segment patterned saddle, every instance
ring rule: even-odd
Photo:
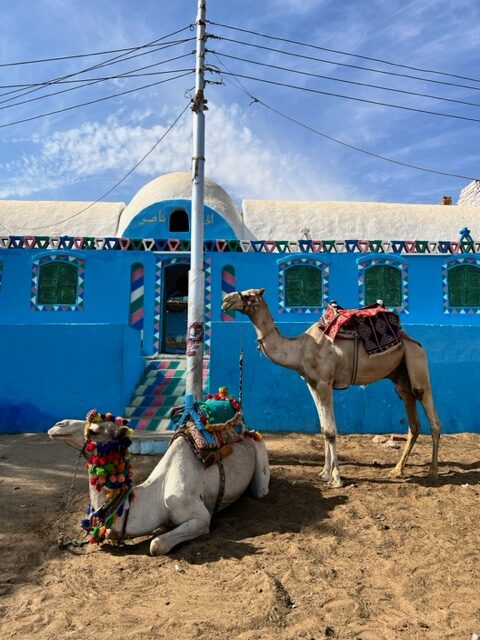
[[[344,309],[332,301],[327,307],[318,324],[320,330],[333,340],[337,337],[351,339],[360,339],[370,357],[382,355],[396,349],[400,345],[402,337],[402,330],[398,314],[387,309],[379,302],[360,309]]]
[[[173,408],[170,417],[176,426],[175,432],[171,440],[170,444],[179,437],[186,439],[198,459],[207,467],[217,463],[232,453],[232,444],[243,441],[247,436],[260,441],[263,437],[256,431],[247,429],[243,421],[240,404],[232,397],[227,397],[226,392],[209,397],[206,401],[195,403],[192,409],[188,410],[183,406]]]

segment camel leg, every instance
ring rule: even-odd
[[[438,452],[441,427],[436,410],[434,405],[430,380],[427,360],[425,351],[413,341],[405,340],[403,344],[405,356],[405,363],[407,368],[412,390],[414,395],[422,404],[430,426],[433,442],[432,458],[430,468],[430,473],[437,476],[438,470]]]
[[[438,456],[441,425],[434,405],[432,392],[429,386],[425,391],[422,399],[421,400],[425,413],[429,422],[432,438],[432,457],[429,472],[432,476],[438,476]]]
[[[396,388],[399,395],[404,402],[407,414],[409,429],[407,440],[402,456],[396,466],[391,470],[390,475],[394,477],[402,476],[404,468],[413,447],[418,437],[420,430],[420,423],[416,405],[416,400],[410,388],[410,383],[408,376],[400,379],[396,384]]]
[[[328,446],[328,442],[326,437],[324,434],[324,442],[325,462],[324,467],[320,473],[320,479],[326,482],[330,482],[332,477],[331,462],[331,456],[330,447]]]
[[[330,482],[332,478],[330,449],[328,445],[328,442],[324,434],[324,465],[322,470],[319,475],[320,479],[328,483]],[[315,388],[309,384],[307,384],[309,390],[315,403],[319,417],[322,430],[323,431],[321,420],[320,410],[320,404],[317,397]]]
[[[331,385],[322,381],[316,383],[316,386],[308,384],[309,389],[316,405],[325,442],[325,465],[323,470],[320,475],[321,479],[327,481],[331,487],[339,488],[343,486],[341,479],[336,449],[336,435],[337,433],[333,407],[333,393]]]
[[[180,520],[180,524],[173,529],[154,538],[150,544],[150,554],[153,556],[167,554],[172,548],[181,543],[195,538],[209,532],[211,516],[203,502],[197,500],[192,510],[192,504],[186,504],[184,510],[179,502],[176,499],[173,508],[176,523]],[[183,514],[186,520],[181,521]]]

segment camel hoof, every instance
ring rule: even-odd
[[[343,487],[343,483],[341,479],[335,479],[337,480],[332,480],[332,481],[328,483],[328,486],[332,488],[341,488]]]
[[[403,469],[395,467],[389,472],[389,476],[393,478],[399,478],[403,477]]]

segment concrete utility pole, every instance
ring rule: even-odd
[[[186,356],[186,395],[196,400],[200,400],[202,393],[203,370],[204,326],[204,299],[205,279],[203,267],[204,215],[205,118],[204,113],[205,106],[204,87],[206,4],[206,0],[198,0],[197,13],[195,94],[192,105],[193,119],[192,125],[193,139],[192,172],[191,248],[191,258],[189,276],[188,314],[187,327]]]

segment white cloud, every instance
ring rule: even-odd
[[[7,198],[31,196],[36,193],[51,191],[54,199],[56,189],[102,176],[106,189],[128,172],[165,132],[174,117],[170,114],[163,117],[164,124],[147,124],[151,114],[145,111],[140,118],[117,113],[108,117],[105,121],[91,121],[74,128],[56,132],[47,137],[33,136],[31,140],[37,149],[37,153],[23,154],[21,158],[3,165],[3,177],[0,197]],[[206,139],[206,174],[225,188],[233,198],[306,199],[345,198],[346,189],[324,175],[325,169],[315,168],[306,156],[281,150],[270,133],[258,134],[247,124],[245,114],[238,105],[219,107],[211,105],[207,114]],[[145,182],[158,175],[174,171],[190,170],[191,154],[191,118],[186,114],[181,121],[135,171],[136,175],[145,176]],[[114,191],[108,199],[116,199]]]
[[[283,10],[297,14],[303,14],[308,13],[314,10],[318,11],[330,4],[331,0],[271,0],[271,5],[273,9]]]

